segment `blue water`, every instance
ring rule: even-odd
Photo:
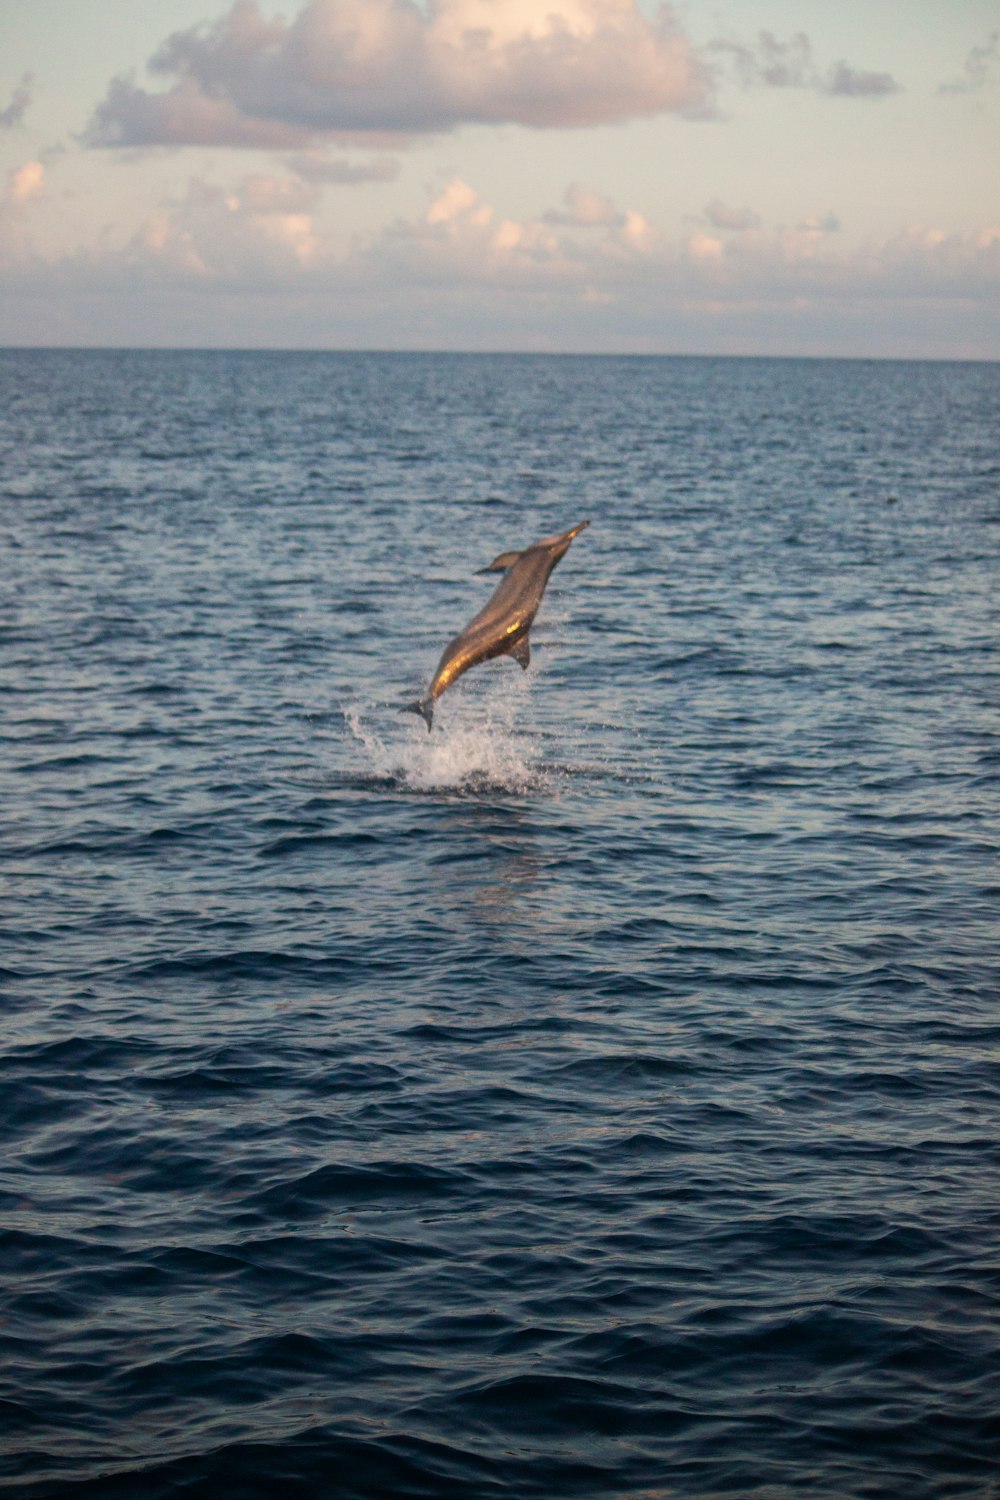
[[[986,365],[666,359],[9,351],[0,355],[1,1034],[0,1471],[10,1492],[33,1497],[536,1497],[996,1497],[1000,1284],[1000,367]],[[589,517],[542,604],[530,672],[502,660],[475,670],[441,700],[433,733],[398,709],[428,682],[441,648],[494,586],[472,575],[496,554]]]

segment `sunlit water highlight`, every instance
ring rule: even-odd
[[[0,1476],[13,1495],[114,1500],[430,1497],[948,1500],[995,1494],[1000,1118],[998,987],[998,369],[971,365],[22,351],[0,356],[0,696],[0,960],[4,1153],[0,1169]],[[551,580],[529,669],[487,663],[444,695],[431,732],[399,707],[427,685],[443,645],[484,602],[484,562],[589,514],[594,520]]]

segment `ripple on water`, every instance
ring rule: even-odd
[[[0,1066],[6,1137],[0,1172],[0,1483],[35,1500],[444,1497],[820,1500],[985,1500],[996,1479],[997,1076],[995,602],[996,367],[955,364],[8,351],[0,357],[0,437],[9,473],[0,694],[3,1027]],[[467,675],[439,704],[433,731],[398,710],[484,596],[472,574],[501,549],[575,521],[584,495],[595,522],[552,579],[529,672],[499,661]]]

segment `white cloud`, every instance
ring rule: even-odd
[[[11,95],[10,103],[0,110],[0,129],[13,129],[21,124],[25,114],[32,101],[31,87],[32,83],[31,74],[25,73]]]
[[[710,78],[666,5],[647,18],[633,0],[432,0],[425,9],[410,0],[308,0],[292,21],[264,19],[253,0],[238,0],[215,25],[172,34],[150,61],[151,71],[174,82],[165,92],[150,92],[125,79],[115,79],[89,125],[86,139],[100,147],[209,144],[283,149],[349,135],[357,142],[448,130],[466,123],[516,123],[536,127],[583,127],[676,111],[699,113],[707,108]]]
[[[805,33],[796,33],[787,41],[780,41],[769,31],[762,29],[753,45],[729,39],[719,39],[709,44],[709,51],[728,61],[738,81],[745,87],[761,85],[774,88],[793,88],[810,89],[823,94],[846,97],[879,97],[897,92],[900,86],[890,73],[859,69],[842,60],[822,69],[815,61],[811,41]]]

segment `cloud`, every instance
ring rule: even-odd
[[[715,199],[706,206],[704,212],[709,224],[714,228],[736,232],[740,232],[758,228],[761,222],[759,216],[752,210],[748,208],[734,209],[724,204],[719,199]]]
[[[244,178],[236,193],[228,196],[225,201],[229,207],[252,216],[279,214],[299,214],[312,211],[316,206],[319,195],[317,187],[304,181],[300,177],[279,178],[267,175],[255,174]]]
[[[636,349],[656,351],[962,355],[995,359],[1000,349],[997,293],[1000,288],[1000,225],[957,234],[932,224],[915,225],[885,241],[852,242],[833,232],[833,216],[803,217],[794,227],[737,231],[703,222],[679,238],[662,234],[637,211],[620,209],[595,189],[571,185],[559,209],[531,218],[510,218],[461,177],[442,182],[419,212],[351,240],[329,238],[317,212],[324,185],[283,173],[249,175],[230,187],[198,177],[117,248],[105,236],[72,254],[42,256],[29,237],[30,216],[0,203],[0,260],[8,290],[0,336],[11,342],[61,342],[71,330],[74,341],[349,347]]]
[[[519,220],[501,217],[466,181],[455,177],[441,190],[421,217],[396,221],[368,244],[362,256],[371,273],[400,284],[458,288],[490,286],[542,294],[561,288],[592,295],[603,280],[617,280],[653,253],[658,240],[649,222],[635,210],[619,212],[608,198],[573,184],[564,197],[571,211],[548,211],[538,218]]]
[[[880,97],[899,92],[900,86],[890,73],[855,69],[842,60],[832,66],[816,85],[820,92],[835,96],[850,97]]]
[[[488,224],[493,216],[493,209],[480,203],[478,193],[460,178],[453,178],[428,208],[425,221],[428,226],[445,225],[465,221],[478,226]]]
[[[1000,287],[1000,226],[987,226],[968,233],[950,232],[931,226],[913,226],[881,242],[874,241],[836,250],[825,225],[836,220],[830,214],[818,221],[808,219],[793,229],[757,232],[717,241],[718,253],[708,253],[703,237],[693,236],[683,248],[689,259],[698,263],[704,292],[714,287],[715,295],[735,305],[760,298],[792,304],[798,299],[831,301],[888,298],[918,302],[926,298],[966,305],[993,302]]]
[[[8,174],[7,198],[10,203],[22,204],[32,199],[40,197],[44,186],[45,168],[43,163],[37,160],[31,160]]]
[[[309,269],[323,258],[323,243],[314,226],[312,214],[321,190],[299,179],[250,175],[231,193],[198,177],[191,180],[185,196],[148,219],[129,242],[119,258],[129,269],[206,282],[266,285],[293,279],[293,273]]]
[[[418,218],[396,220],[372,240],[361,252],[368,274],[402,284],[444,287],[459,287],[478,284],[508,285],[526,282],[547,285],[577,274],[552,230],[541,221],[519,221],[500,217],[469,183],[457,177],[448,182]]]
[[[505,219],[464,180],[455,178],[440,191],[422,216],[397,222],[374,237],[357,253],[373,280],[400,289],[432,289],[463,300],[477,293],[515,291],[541,297],[642,309],[677,297],[738,309],[761,303],[794,307],[803,302],[872,297],[953,300],[963,304],[995,295],[1000,283],[1000,227],[986,227],[968,235],[918,226],[888,240],[840,247],[838,218],[832,212],[805,218],[794,227],[768,230],[749,224],[739,233],[698,229],[676,241],[659,234],[640,213],[616,211],[597,235],[562,210],[524,221]]]
[[[0,129],[13,129],[21,124],[25,114],[32,101],[31,86],[33,81],[31,74],[25,73],[13,92],[9,104],[0,111]]]
[[[11,273],[40,261],[35,245],[36,217],[28,206],[43,197],[45,182],[45,164],[38,160],[31,160],[7,173],[4,191],[0,195],[0,276],[6,285]]]
[[[565,208],[558,210],[549,210],[543,216],[546,223],[556,225],[582,227],[603,227],[624,223],[623,217],[616,209],[610,198],[578,183],[571,183],[564,196]]]
[[[343,158],[330,158],[320,152],[302,152],[286,159],[286,165],[301,178],[318,184],[351,185],[395,180],[399,176],[400,165],[397,160],[387,157],[380,157],[361,162],[353,162]]]
[[[858,69],[842,60],[824,69],[814,61],[812,44],[804,32],[795,33],[788,41],[779,41],[770,31],[762,30],[752,46],[742,42],[720,39],[709,44],[709,51],[727,59],[738,81],[745,87],[802,88],[833,96],[850,97],[879,97],[897,92],[900,86],[889,73]]]
[[[831,211],[823,215],[814,215],[801,222],[797,226],[798,230],[813,235],[824,235],[837,232],[842,228],[839,217]]]
[[[98,107],[84,134],[85,143],[94,146],[129,146],[133,147],[214,145],[252,149],[292,149],[310,144],[316,133],[282,121],[244,114],[230,99],[208,97],[193,80],[183,79],[170,93],[152,94],[133,86],[127,79],[119,78],[111,82],[107,96]]]
[[[737,233],[726,225],[711,225],[675,239],[662,235],[638,210],[622,210],[598,191],[572,184],[563,196],[566,207],[523,220],[506,216],[464,179],[456,176],[439,186],[421,213],[394,221],[338,250],[315,215],[323,186],[295,176],[247,175],[232,190],[195,176],[184,194],[151,216],[120,251],[100,245],[74,263],[121,285],[201,287],[252,296],[316,296],[322,301],[356,294],[403,309],[411,296],[452,311],[517,292],[528,299],[516,315],[523,320],[535,308],[585,304],[636,310],[677,298],[735,308],[760,302],[797,306],[797,299],[884,296],[970,300],[995,295],[1000,282],[1000,228],[988,226],[969,235],[930,226],[915,226],[886,241],[842,246],[834,213],[804,218],[793,227],[766,230],[750,224]]]
[[[936,295],[946,289],[973,300],[985,292],[995,302],[1000,283],[1000,222],[965,233],[949,233],[939,228],[916,225],[908,227],[894,236],[878,249],[875,259],[875,277],[882,282],[889,280],[913,294]]]
[[[965,59],[962,78],[940,85],[939,93],[958,93],[975,91],[987,86],[995,80],[997,66],[1000,61],[1000,32],[993,32],[984,44],[977,45],[971,48]]]
[[[123,78],[113,80],[84,137],[95,146],[213,145],[294,148],[349,135],[356,141],[447,131],[466,123],[516,123],[538,128],[591,126],[674,111],[697,113],[706,110],[711,80],[666,5],[647,18],[633,0],[432,0],[425,10],[413,0],[308,0],[292,21],[263,18],[254,0],[238,0],[216,24],[172,34],[150,61],[150,71],[173,82],[164,92],[150,92]]]

